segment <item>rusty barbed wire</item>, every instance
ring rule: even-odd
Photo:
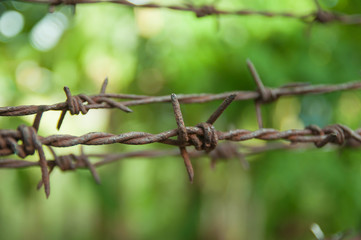
[[[361,15],[350,15],[337,13],[329,11],[323,10],[317,0],[315,0],[316,10],[310,13],[304,14],[299,14],[288,12],[283,12],[261,11],[245,9],[231,10],[222,10],[217,8],[213,5],[201,5],[199,6],[189,3],[181,5],[164,5],[153,3],[141,4],[137,4],[124,0],[22,0],[20,1],[27,2],[44,4],[48,4],[50,12],[54,12],[54,7],[60,5],[69,5],[73,6],[75,12],[75,6],[79,4],[109,3],[121,5],[134,8],[152,8],[167,9],[176,11],[191,12],[195,14],[199,18],[214,15],[218,16],[223,15],[254,16],[261,16],[270,18],[279,17],[290,18],[300,20],[307,23],[311,23],[315,22],[324,24],[334,22],[338,22],[344,24],[361,24]]]
[[[204,151],[216,162],[216,153],[223,150],[215,150],[219,140],[238,142],[245,141],[252,139],[271,140],[284,140],[294,143],[313,143],[318,147],[322,147],[328,143],[356,146],[360,145],[361,139],[361,129],[353,130],[346,126],[338,124],[327,126],[323,128],[314,125],[301,129],[295,129],[284,131],[268,128],[263,128],[261,109],[262,104],[274,101],[283,96],[320,93],[361,88],[361,82],[348,83],[336,85],[323,85],[315,86],[295,84],[273,89],[265,87],[252,62],[248,60],[247,64],[259,91],[240,91],[218,94],[203,94],[183,95],[179,98],[174,93],[170,96],[152,97],[148,96],[121,94],[109,94],[105,93],[108,80],[105,80],[98,95],[89,96],[82,94],[73,96],[68,87],[63,87],[67,98],[65,102],[50,105],[7,107],[0,108],[0,116],[22,116],[36,113],[33,125],[29,126],[21,125],[15,130],[0,129],[0,156],[7,156],[15,154],[22,158],[32,155],[37,151],[40,161],[31,165],[28,161],[18,162],[3,160],[0,164],[0,168],[14,168],[38,165],[41,169],[42,179],[38,186],[40,188],[43,184],[47,198],[50,193],[49,175],[56,165],[64,171],[75,169],[79,166],[88,168],[99,184],[100,180],[94,168],[107,162],[92,164],[84,153],[79,156],[72,155],[57,157],[52,147],[68,147],[78,145],[102,145],[118,143],[132,145],[140,145],[156,143],[178,146],[191,182],[193,181],[194,173],[187,147],[194,146],[197,151]],[[59,129],[67,111],[71,114],[86,114],[89,109],[104,108],[117,108],[125,112],[131,112],[128,106],[153,103],[158,102],[172,102],[177,128],[156,134],[141,132],[131,132],[119,134],[115,134],[100,132],[91,132],[81,136],[63,135],[53,135],[44,137],[37,134],[42,116],[45,111],[54,110],[62,111],[58,124]],[[239,129],[224,132],[216,130],[213,125],[220,116],[231,103],[236,100],[247,100],[250,99],[255,101],[257,120],[260,128],[254,131]],[[225,99],[222,103],[211,115],[208,120],[192,127],[187,127],[184,122],[181,110],[180,103],[202,103],[220,99]],[[54,157],[54,161],[47,161],[42,147],[47,145]],[[237,151],[229,147],[226,151],[236,155],[242,160],[242,155]],[[112,98],[126,100],[122,102],[117,102]],[[243,160],[244,167],[248,163]]]

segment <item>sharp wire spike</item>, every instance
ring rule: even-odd
[[[206,122],[210,124],[214,124],[214,123],[218,118],[231,103],[233,102],[237,95],[236,94],[232,94],[227,97],[226,98],[213,114],[212,114]]]
[[[108,77],[106,77],[102,85],[101,89],[100,94],[105,94],[106,88],[108,84]]]

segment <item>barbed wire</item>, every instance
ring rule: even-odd
[[[251,16],[253,15],[271,18],[278,17],[290,18],[300,20],[307,23],[311,23],[315,22],[324,24],[334,22],[338,22],[344,24],[361,24],[361,15],[350,15],[337,13],[329,11],[323,10],[317,0],[315,0],[316,10],[310,13],[304,14],[299,14],[288,12],[283,12],[261,11],[245,9],[231,10],[222,10],[217,8],[213,5],[201,5],[199,6],[189,3],[182,5],[164,5],[153,3],[141,4],[137,4],[124,0],[52,0],[22,0],[20,1],[34,3],[47,4],[50,6],[49,10],[54,12],[54,7],[60,5],[68,5],[75,6],[79,4],[109,3],[117,4],[134,8],[154,8],[174,10],[176,11],[191,12],[195,14],[199,18],[207,16],[216,15],[216,16],[225,15]]]
[[[210,156],[214,161],[227,153],[232,157],[236,156],[242,159],[242,154],[229,144],[217,149],[218,141],[239,142],[257,139],[269,141],[278,140],[285,140],[293,143],[313,143],[318,147],[322,147],[329,143],[340,145],[359,146],[361,142],[361,129],[353,130],[346,126],[338,124],[327,126],[323,128],[313,125],[309,126],[304,129],[293,129],[282,131],[270,128],[263,128],[261,109],[261,105],[277,100],[279,97],[306,94],[317,94],[343,90],[361,89],[361,82],[346,83],[337,85],[324,85],[314,86],[298,84],[293,84],[273,89],[265,87],[252,62],[248,60],[247,64],[259,91],[240,91],[217,94],[202,94],[180,95],[180,98],[175,95],[157,97],[137,95],[119,94],[106,94],[107,78],[101,88],[100,94],[90,96],[82,94],[73,96],[68,87],[63,87],[67,98],[65,102],[49,105],[34,105],[0,108],[0,116],[17,116],[28,115],[36,113],[33,126],[20,125],[16,130],[8,129],[0,129],[0,156],[8,156],[14,154],[22,158],[38,153],[39,161],[35,163],[5,159],[0,161],[0,168],[13,168],[39,166],[41,170],[42,179],[38,186],[40,188],[43,184],[47,198],[50,193],[50,187],[49,176],[55,166],[63,170],[71,170],[80,167],[88,168],[98,183],[100,179],[94,168],[112,162],[114,157],[107,157],[101,161],[93,164],[88,160],[88,156],[83,153],[79,156],[73,154],[65,156],[57,156],[52,147],[67,147],[79,145],[105,145],[117,143],[131,145],[141,145],[155,143],[177,146],[182,157],[191,183],[194,177],[194,173],[191,158],[195,153],[189,154],[186,147],[194,146],[197,151],[201,151]],[[61,111],[61,115],[57,125],[59,129],[67,111],[71,114],[86,114],[89,109],[104,108],[117,108],[125,112],[132,112],[127,106],[133,106],[159,102],[172,102],[177,128],[155,134],[144,132],[131,132],[116,134],[101,132],[92,132],[79,136],[57,134],[48,136],[39,136],[38,131],[44,111],[54,110]],[[236,100],[250,100],[255,100],[256,112],[259,129],[253,131],[242,129],[223,131],[216,130],[213,125],[231,103]],[[222,103],[210,116],[206,121],[193,126],[186,126],[183,119],[180,103],[201,103],[222,99]],[[47,160],[44,151],[43,146],[48,146],[54,158],[53,162]],[[148,156],[161,156],[165,152],[147,152]],[[145,152],[124,154],[122,158],[144,154]],[[247,168],[247,161],[242,160],[243,164]],[[112,99],[127,100],[119,102]],[[173,155],[174,153],[166,152]]]

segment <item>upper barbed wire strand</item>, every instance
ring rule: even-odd
[[[161,96],[149,96],[129,94],[115,94],[104,93],[96,95],[92,95],[86,96],[90,99],[101,102],[102,103],[88,103],[83,105],[86,110],[92,109],[119,108],[118,104],[127,107],[147,104],[158,103],[171,102],[171,98],[169,95]],[[314,94],[321,94],[345,90],[352,90],[361,89],[361,81],[338,84],[308,85],[299,85],[291,86],[287,85],[283,87],[275,88],[268,88],[276,98],[288,96],[292,96]],[[227,92],[216,94],[205,93],[199,94],[177,94],[178,101],[183,104],[202,103],[225,99],[229,95],[236,94],[235,101],[254,100],[261,98],[263,96],[257,91],[233,91],[231,92]],[[0,107],[0,116],[20,116],[36,114],[40,106],[42,107],[44,112],[49,111],[60,111],[69,110],[68,103],[67,101],[50,105],[26,105],[18,106]],[[119,99],[126,100],[128,101],[119,102],[113,101],[112,99]],[[110,99],[114,102],[111,104],[107,103]],[[82,94],[81,94],[75,96],[85,96],[87,95]]]

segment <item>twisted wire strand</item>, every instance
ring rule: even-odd
[[[323,128],[316,127],[322,130],[316,133],[313,128],[308,127],[304,129],[294,129],[283,131],[270,128],[259,129],[254,131],[242,129],[231,130],[226,132],[215,130],[213,131],[217,136],[218,140],[223,140],[239,142],[253,139],[257,139],[269,141],[276,140],[285,140],[294,143],[316,143],[318,148],[330,143],[339,145],[343,145],[349,141],[361,142],[361,129],[353,130],[344,125],[335,124],[327,126]],[[113,144],[117,143],[131,145],[141,145],[155,143],[159,143],[177,146],[187,146],[196,145],[190,140],[185,142],[171,138],[178,135],[178,129],[174,129],[155,134],[143,132],[130,132],[116,135],[116,134],[97,132],[88,133],[81,136],[63,135],[53,135],[45,137],[37,136],[40,144],[55,147],[67,147],[79,145],[100,145]],[[0,130],[0,142],[5,143],[0,145],[0,156],[6,156],[15,153],[21,157],[25,147],[24,144],[18,144],[18,141],[23,141],[21,133],[17,130]],[[186,127],[186,131],[188,135],[195,135],[200,139],[204,139],[206,133],[202,127]],[[7,140],[12,138],[12,142]]]

